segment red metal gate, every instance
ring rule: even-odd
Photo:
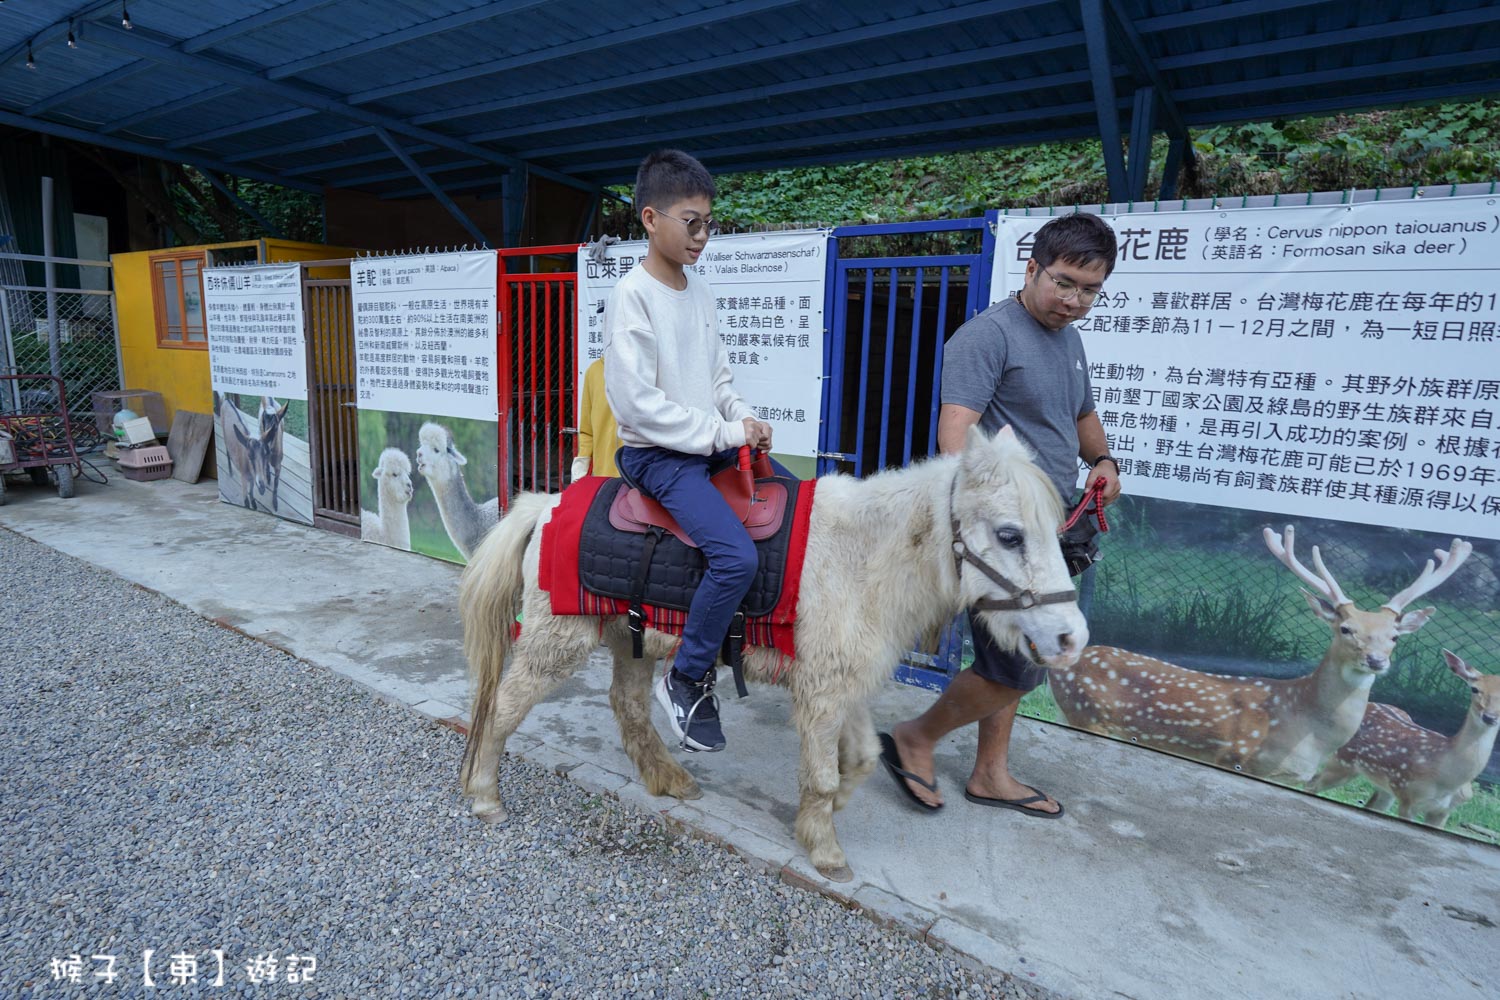
[[[500,333],[497,353],[499,414],[499,476],[501,507],[505,510],[512,492],[558,492],[566,485],[569,468],[576,449],[576,244],[498,250]],[[551,265],[565,270],[543,270]]]

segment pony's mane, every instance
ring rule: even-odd
[[[1030,449],[1018,438],[1010,437],[995,440],[990,443],[996,450],[997,458],[1014,473],[1022,515],[1028,521],[1038,517],[1043,524],[1060,525],[1064,516],[1063,502],[1054,484],[1035,462]]]

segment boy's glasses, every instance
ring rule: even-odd
[[[670,218],[681,223],[685,226],[689,237],[696,238],[706,231],[709,236],[719,235],[719,227],[711,217],[701,218],[683,219],[658,211],[658,217]]]
[[[1054,283],[1056,295],[1061,301],[1068,302],[1078,299],[1085,305],[1091,305],[1101,292],[1103,288],[1091,289],[1082,288],[1074,282],[1065,278],[1058,278],[1050,273],[1045,267],[1041,267],[1042,272]]]

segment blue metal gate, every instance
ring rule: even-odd
[[[891,466],[903,466],[936,452],[943,345],[953,331],[987,305],[993,254],[992,213],[983,218],[916,223],[839,227],[832,231],[825,311],[830,326],[825,342],[825,378],[818,473],[842,471],[861,477]],[[962,630],[950,624],[934,642],[913,636],[915,648],[897,668],[896,677],[906,683],[941,690],[961,666]],[[845,256],[840,247],[868,238],[907,239],[924,236],[935,241],[944,233],[973,245],[977,233],[979,249],[966,252],[873,257]]]

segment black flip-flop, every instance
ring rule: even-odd
[[[993,798],[975,795],[966,788],[964,794],[967,801],[986,806],[1013,809],[1025,814],[1048,819],[1060,818],[1064,812],[1063,804],[1058,801],[1058,810],[1054,812],[1028,808],[1029,804],[1047,801],[1048,795],[1031,786],[1024,786],[1036,794],[1018,799],[1009,799]]]
[[[930,782],[903,768],[898,749],[892,736],[887,733],[879,733],[879,738],[882,749],[879,759],[899,788],[911,802],[927,812],[936,812],[942,808],[942,803],[932,804],[921,799],[906,783],[908,779],[933,792],[938,791],[936,781]]]

